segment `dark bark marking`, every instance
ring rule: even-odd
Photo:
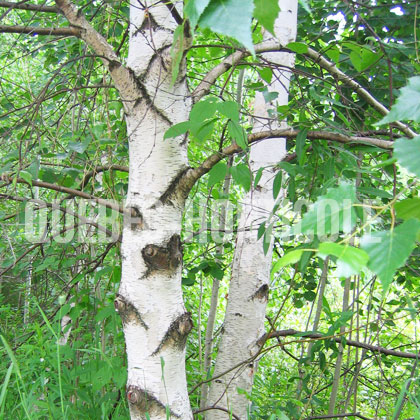
[[[188,167],[180,171],[173,179],[166,190],[161,196],[158,200],[163,204],[167,204],[174,205],[173,200],[177,198],[177,194],[181,193],[181,197],[184,199],[189,192],[179,191],[178,189],[180,182],[184,176],[191,168]]]
[[[154,270],[175,270],[182,262],[183,257],[180,236],[175,234],[170,239],[166,247],[159,246],[154,244],[149,244],[145,246],[141,252],[144,260],[149,270],[148,271],[147,275]]]
[[[256,298],[262,301],[268,301],[269,288],[268,284],[264,284],[259,288],[258,288],[256,292],[251,296],[250,300],[254,300]]]
[[[152,354],[152,356],[157,354],[165,347],[169,346],[176,347],[182,350],[185,346],[187,337],[193,326],[190,312],[187,312],[177,317],[173,322],[172,322],[156,350]]]
[[[147,331],[149,328],[143,320],[140,314],[133,304],[126,299],[121,295],[117,294],[117,295],[114,301],[114,305],[116,312],[118,312],[121,317],[123,324],[127,324],[129,321],[140,323]]]
[[[142,214],[137,206],[134,206],[130,207],[130,213],[125,213],[124,216],[124,223],[127,227],[128,224],[132,230],[139,230],[143,229],[144,226]]]
[[[131,408],[138,412],[137,413],[142,415],[147,412],[148,413],[157,415],[159,413],[166,413],[166,407],[159,399],[154,396],[148,391],[139,387],[133,385],[129,385],[126,391],[126,395],[127,399],[131,406]],[[180,416],[176,414],[170,409],[170,414],[176,418],[179,418]]]

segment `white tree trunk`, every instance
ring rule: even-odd
[[[130,37],[128,67],[134,72],[142,97],[134,103],[128,104],[126,117],[129,140],[129,184],[126,206],[137,217],[136,221],[125,222],[122,244],[122,279],[115,305],[122,318],[127,349],[128,367],[127,395],[132,420],[146,419],[146,415],[153,420],[166,420],[167,414],[176,419],[192,419],[185,374],[185,342],[192,325],[190,314],[186,312],[183,302],[181,284],[182,252],[180,241],[181,218],[185,199],[172,187],[187,168],[186,145],[183,138],[163,140],[164,133],[172,125],[188,119],[190,108],[185,80],[185,64],[181,64],[180,74],[176,83],[171,85],[171,65],[170,48],[173,42],[173,32],[177,26],[168,6],[163,2],[157,2],[146,10],[141,6],[142,2],[134,2],[130,10]]]
[[[242,419],[246,419],[249,405],[246,395],[237,392],[237,388],[251,392],[256,365],[254,361],[235,367],[256,354],[259,348],[257,341],[264,332],[264,320],[269,288],[272,248],[264,255],[262,241],[257,240],[257,227],[267,218],[275,203],[272,190],[272,185],[275,172],[272,166],[281,161],[286,152],[285,143],[273,138],[251,147],[250,158],[251,169],[255,171],[262,167],[266,168],[256,188],[252,189],[245,197],[236,244],[229,293],[229,298],[224,323],[224,327],[213,376],[218,376],[229,370],[229,372],[213,381],[210,390],[208,406],[217,406],[227,409]],[[276,109],[272,105],[283,105],[288,103],[288,90],[291,72],[279,69],[273,71],[273,81],[267,90],[278,92],[278,98],[270,105],[265,103],[262,93],[257,94],[254,107],[254,114],[262,118],[255,120],[254,132],[269,128],[274,129],[279,128],[276,118],[269,118],[268,109]],[[295,40],[297,19],[297,0],[279,0],[281,11],[275,25],[276,36],[283,46]],[[264,57],[280,66],[294,67],[294,56],[289,53],[266,53]],[[230,416],[221,410],[208,410],[206,416],[208,420],[226,419]],[[265,33],[265,39],[270,39],[271,34]]]

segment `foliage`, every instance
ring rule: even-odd
[[[199,382],[206,378],[201,356],[213,280],[220,280],[222,285],[215,341],[220,337],[238,217],[237,206],[244,194],[257,184],[263,170],[251,174],[248,163],[248,136],[252,126],[252,102],[257,91],[276,107],[273,115],[301,132],[287,142],[289,160],[278,163],[272,195],[277,199],[285,189],[287,200],[279,201],[258,229],[258,235],[275,247],[266,331],[295,329],[303,333],[268,341],[259,358],[259,369],[252,396],[251,418],[293,420],[327,413],[337,354],[343,353],[342,377],[338,398],[340,406],[370,418],[419,418],[419,376],[416,361],[348,345],[350,340],[418,354],[419,256],[420,209],[418,191],[420,153],[419,136],[409,140],[393,123],[398,120],[411,122],[410,129],[419,131],[419,76],[418,42],[420,31],[415,26],[415,2],[404,1],[395,7],[384,1],[363,3],[315,0],[300,2],[297,42],[284,47],[297,54],[288,106],[276,106],[276,95],[263,84],[273,79],[273,64],[256,54],[253,45],[262,40],[262,26],[272,32],[277,1],[188,0],[184,10],[194,32],[193,47],[184,52],[183,25],[175,34],[173,57],[178,64],[186,53],[190,89],[194,89],[206,73],[236,49],[250,52],[213,84],[210,95],[194,105],[188,120],[170,128],[165,135],[166,141],[188,134],[190,164],[195,167],[223,147],[237,144],[241,150],[230,160],[223,158],[194,186],[184,218],[184,264],[183,283],[187,309],[193,313],[195,328],[189,339],[187,365],[193,410],[200,406]],[[0,323],[2,341],[0,418],[56,419],[128,418],[128,411],[124,396],[125,362],[121,324],[112,307],[121,274],[118,237],[101,243],[96,227],[104,215],[95,203],[83,209],[84,223],[60,211],[46,211],[36,200],[80,210],[83,202],[66,193],[42,187],[47,183],[84,192],[95,197],[123,202],[127,189],[128,144],[122,104],[100,60],[70,36],[53,41],[38,36],[2,35],[0,117],[1,152],[0,255],[1,298]],[[87,3],[79,0],[78,5],[124,59],[127,55],[128,4],[124,2]],[[364,87],[391,112],[384,116],[353,88],[309,58],[308,47],[323,53],[337,68]],[[6,24],[65,26],[65,18],[58,13],[44,17],[26,10],[13,10],[4,18]],[[311,130],[392,141],[394,152],[363,142],[344,143],[310,138]],[[221,201],[231,203],[232,232],[213,232]],[[35,241],[30,242],[25,227],[25,204],[32,201],[35,208]],[[347,310],[343,310],[342,298],[344,289],[351,295]],[[232,176],[232,187],[227,194],[222,188],[226,178]],[[321,339],[307,338],[310,332],[323,334]],[[66,230],[77,234],[62,242]],[[318,307],[320,312],[318,326],[313,324]],[[58,344],[68,331],[67,343]]]

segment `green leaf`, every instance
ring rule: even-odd
[[[273,182],[273,198],[276,199],[280,191],[282,183],[282,173],[280,170],[276,175]]]
[[[210,97],[198,102],[193,106],[191,110],[189,119],[192,124],[200,124],[204,121],[214,116],[219,104],[217,102],[215,98]]]
[[[402,138],[395,141],[394,152],[394,156],[396,157],[399,164],[418,177],[420,177],[420,136],[418,136],[413,139],[407,140],[409,139]],[[420,101],[420,95],[419,97],[419,103]]]
[[[217,109],[220,113],[236,123],[239,123],[239,107],[237,103],[233,101],[225,101],[217,104]]]
[[[183,23],[180,25],[178,25],[174,32],[173,41],[171,48],[170,54],[172,59],[172,84],[174,84],[178,76],[180,66],[184,51],[184,25]]]
[[[308,14],[311,14],[312,12],[310,8],[309,4],[307,0],[299,0],[299,3]]]
[[[164,135],[164,139],[172,138],[177,137],[185,133],[189,130],[190,126],[190,121],[186,121],[174,125],[167,130]]]
[[[211,0],[210,3],[204,11],[199,20],[199,26],[231,37],[235,39],[245,46],[253,55],[255,55],[251,31],[251,22],[253,14],[254,5],[252,0]]]
[[[301,162],[301,158],[306,140],[308,131],[307,129],[302,129],[298,134],[296,138],[296,152],[298,159],[299,163]]]
[[[294,250],[287,253],[275,263],[272,269],[272,273],[276,273],[277,272],[282,268],[287,265],[293,264],[297,263],[300,259],[304,251],[303,249],[296,249],[298,250]]]
[[[263,68],[257,70],[260,76],[266,83],[270,84],[272,79],[273,73],[271,68],[267,67],[263,67]]]
[[[223,162],[218,162],[209,172],[208,186],[212,186],[221,181],[224,180],[228,170],[227,164]]]
[[[411,198],[403,200],[399,202],[395,203],[394,207],[398,216],[396,217],[406,220],[413,218],[420,220],[420,198],[416,197],[415,198]]]
[[[310,208],[301,221],[294,226],[292,230],[295,234],[303,233],[307,233],[319,235],[331,234],[337,234],[341,231],[349,233],[355,225],[356,219],[356,212],[353,205],[356,201],[356,191],[354,185],[347,183],[342,183],[337,187],[328,189],[327,194],[318,198],[315,204]]]
[[[377,188],[369,187],[357,187],[357,191],[360,193],[368,195],[375,197],[378,197],[392,199],[392,195],[388,192]]]
[[[191,27],[193,31],[200,17],[207,6],[209,4],[210,0],[189,0],[185,6],[184,8],[184,12],[185,16],[189,19],[190,23],[190,27]]]
[[[416,122],[420,122],[420,75],[409,79],[408,85],[401,89],[401,93],[397,100],[395,105],[391,108],[390,112],[377,124],[379,125],[400,120],[412,120]]]
[[[91,140],[92,139],[88,137],[84,142],[75,142],[69,141],[68,144],[68,149],[80,154],[83,154],[86,150],[88,147]]]
[[[21,178],[31,186],[32,186],[32,174],[26,171],[20,171],[19,174]]]
[[[246,191],[249,191],[251,186],[252,179],[252,175],[247,165],[243,164],[238,164],[238,165],[231,167],[230,170],[232,176],[237,183],[243,186]]]
[[[256,188],[261,178],[264,168],[262,167],[261,166],[258,170],[254,180],[254,188]]]
[[[288,44],[287,43],[286,48],[292,51],[300,54],[304,54],[308,52],[308,45],[304,44],[306,43],[298,42],[292,42]]]
[[[230,120],[228,124],[228,129],[231,136],[236,142],[241,149],[246,150],[248,146],[248,141],[247,136],[244,129],[237,122]]]
[[[255,9],[254,10],[254,17],[259,21],[261,25],[274,35],[275,35],[274,28],[274,24],[277,17],[280,11],[279,4],[278,0],[254,0]]]
[[[361,240],[361,247],[368,253],[369,257],[368,268],[378,275],[381,281],[384,293],[386,292],[392,282],[395,273],[397,269],[404,265],[404,264],[414,248],[417,233],[420,229],[420,221],[413,219],[409,219],[392,230],[388,231],[375,232],[370,235],[365,235]]]
[[[319,244],[318,251],[318,255],[333,255],[339,259],[337,274],[340,277],[347,277],[358,274],[367,263],[369,259],[368,254],[363,250],[347,245],[343,245],[330,242],[325,242]]]

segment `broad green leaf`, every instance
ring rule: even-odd
[[[338,234],[340,230],[348,234],[355,225],[356,219],[356,212],[353,205],[356,201],[356,191],[354,185],[347,183],[342,183],[337,187],[328,189],[327,194],[318,198],[316,202],[308,211],[300,222],[293,227],[292,231],[296,234],[307,233],[319,235],[332,234]]]
[[[209,172],[208,186],[212,186],[221,181],[226,178],[224,177],[226,176],[228,169],[227,164],[224,162],[218,162]]]
[[[369,187],[357,187],[357,191],[360,193],[375,197],[378,197],[392,199],[392,195],[388,192],[377,188]]]
[[[214,119],[203,121],[204,122],[193,124],[191,121],[190,131],[198,140],[202,142],[208,138],[213,131],[217,118],[212,118]]]
[[[420,198],[416,197],[415,198],[411,198],[403,200],[399,202],[395,203],[394,207],[396,211],[397,217],[406,220],[413,218],[420,220]]]
[[[306,140],[308,130],[306,129],[302,129],[298,134],[296,138],[296,152],[298,159],[299,163],[301,162],[301,158]]]
[[[172,84],[174,84],[178,76],[180,66],[184,51],[184,25],[183,23],[177,27],[174,32],[173,42],[170,53],[171,54],[172,62],[171,67],[172,65]]]
[[[378,123],[379,125],[400,120],[413,120],[416,122],[420,122],[420,76],[416,76],[409,79],[408,85],[401,89],[401,93],[397,100],[395,105],[391,109],[389,113]]]
[[[261,25],[274,35],[275,35],[274,28],[274,24],[277,17],[280,11],[279,4],[278,0],[254,0],[255,9],[254,10],[254,17],[259,21]]]
[[[368,254],[364,250],[347,245],[343,245],[330,242],[325,242],[319,244],[318,250],[318,254],[325,255],[332,255],[338,258],[337,275],[340,277],[347,277],[358,274],[367,263],[369,259]]]
[[[232,176],[237,183],[243,186],[246,191],[249,191],[251,186],[252,179],[252,175],[247,165],[243,164],[238,164],[238,165],[231,167],[230,170]]]
[[[258,170],[256,176],[255,174],[254,184],[254,188],[256,188],[261,178],[264,168],[262,167],[261,166]]]
[[[68,149],[77,153],[82,154],[85,152],[88,147],[91,140],[90,138],[86,138],[88,139],[83,142],[75,142],[69,141],[68,145]]]
[[[217,109],[218,105],[216,99],[212,97],[210,97],[196,103],[192,108],[190,114],[189,119],[192,124],[200,124],[207,119],[213,117]]]
[[[185,16],[189,19],[192,30],[194,30],[195,27],[200,17],[207,6],[209,4],[210,0],[189,0],[185,6],[184,8],[184,12]]]
[[[394,152],[394,156],[396,157],[399,164],[418,177],[420,177],[420,136],[418,136],[413,139],[407,140],[409,139],[402,138],[395,141]],[[419,103],[420,101],[420,95],[419,97]]]
[[[19,174],[22,179],[30,185],[32,186],[32,174],[26,171],[20,171]]]
[[[254,5],[252,0],[211,0],[209,4],[204,11],[199,20],[199,26],[232,37],[242,44],[254,55],[254,48],[252,40],[251,27],[251,22],[253,14]]]
[[[247,136],[244,130],[240,124],[232,120],[230,120],[228,124],[228,129],[231,136],[236,142],[241,149],[246,150],[248,146],[248,141]]]
[[[260,76],[265,82],[270,83],[271,83],[273,74],[272,69],[268,67],[264,67],[262,68],[257,70]]]
[[[164,139],[166,139],[176,137],[181,135],[185,133],[189,130],[190,126],[191,125],[189,121],[185,121],[174,125],[167,130],[164,135]]]
[[[409,219],[392,230],[377,232],[364,236],[361,240],[361,247],[368,253],[369,257],[368,268],[378,275],[381,281],[384,293],[386,292],[393,280],[396,270],[404,265],[415,246],[415,242],[417,233],[420,229],[420,221],[413,219]]]
[[[308,52],[308,45],[304,44],[306,43],[298,42],[292,42],[288,44],[287,43],[286,48],[292,51],[300,54],[304,54]]]
[[[282,268],[287,265],[293,264],[297,263],[300,259],[304,251],[303,249],[296,249],[298,250],[294,250],[287,253],[275,263],[272,269],[272,273],[276,273],[277,272]]]
[[[272,243],[272,235],[273,223],[270,223],[266,228],[264,233],[263,242],[263,247],[264,255],[268,255],[267,254],[270,248],[270,244]]]
[[[308,14],[311,14],[312,12],[310,8],[309,4],[307,0],[299,0],[299,3]]]
[[[237,103],[233,101],[225,101],[217,104],[217,109],[220,113],[236,123],[239,123],[239,108],[238,103]]]
[[[276,175],[273,182],[273,198],[276,199],[280,191],[282,183],[282,171],[279,171]]]

